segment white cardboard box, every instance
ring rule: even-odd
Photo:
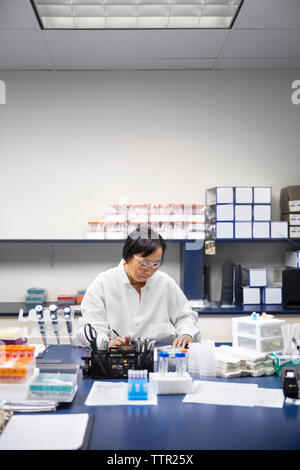
[[[234,226],[233,222],[216,222],[216,238],[219,239],[230,239],[234,238]]]
[[[210,188],[206,190],[206,204],[210,205],[219,204],[233,204],[234,200],[234,188],[232,187],[213,187],[215,188]]]
[[[269,286],[264,288],[264,292],[263,303],[266,304],[282,304],[282,287]]]
[[[234,208],[233,204],[220,204],[216,205],[216,220],[219,221],[233,221],[234,219]]]
[[[288,238],[288,222],[281,221],[275,222],[272,221],[271,224],[271,238]]]
[[[292,268],[300,268],[300,250],[294,251],[286,250],[285,253],[285,267]]]
[[[235,207],[235,220],[238,221],[252,221],[252,216],[253,218],[252,211],[252,205],[242,204],[236,204]]]
[[[287,217],[289,225],[293,225],[300,226],[300,214],[296,213],[294,214],[288,214]]]
[[[254,201],[253,199],[254,204],[271,204],[271,187],[254,187],[253,194],[253,195]]]
[[[256,221],[270,221],[271,219],[271,205],[257,204],[253,206],[253,220]]]
[[[253,222],[253,238],[266,238],[264,239],[270,238],[270,222]]]
[[[249,269],[249,286],[252,287],[262,287],[267,286],[267,269],[263,268],[261,269]]]
[[[247,239],[252,238],[252,222],[235,222],[235,239]]]
[[[298,200],[292,200],[294,201],[289,201],[289,212],[300,212],[300,201]]]
[[[300,227],[298,226],[290,226],[289,228],[289,232],[290,238],[300,238]]]
[[[236,187],[235,190],[235,203],[238,204],[252,204],[253,202],[253,188],[251,187]]]
[[[149,372],[149,385],[150,391],[154,394],[186,394],[191,392],[192,388],[192,384],[193,380],[191,376],[186,372],[180,376],[174,372],[169,372],[164,375],[159,373],[155,373]]]
[[[244,305],[249,304],[260,304],[261,302],[261,289],[258,287],[243,287],[243,303]]]

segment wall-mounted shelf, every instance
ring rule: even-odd
[[[193,308],[200,316],[223,316],[248,315],[254,312],[261,314],[265,312],[272,315],[287,315],[291,316],[300,314],[300,309],[286,309],[281,305],[245,305],[222,308],[219,302],[214,303],[218,305],[213,308]],[[23,302],[0,302],[0,316],[14,317],[18,316],[20,308],[24,308],[24,312],[28,311],[28,306]],[[55,301],[48,301],[43,304],[47,306],[58,303]],[[78,310],[80,310],[80,306],[78,306]]]
[[[52,238],[42,239],[0,239],[0,243],[123,243],[126,239],[90,239],[86,238],[70,239],[56,239]],[[268,239],[264,238],[250,238],[248,239],[207,239],[203,240],[189,239],[164,239],[168,243],[193,243],[197,241],[203,243],[206,241],[214,241],[217,243],[236,243],[277,242],[289,242],[299,244],[300,248],[300,239],[271,238]]]
[[[23,309],[25,313],[29,311],[29,309],[33,308],[32,306],[28,307],[28,305],[23,302],[0,302],[0,319],[2,317],[1,316],[10,317],[15,317],[19,315],[20,308],[21,309]],[[75,305],[74,308],[74,312],[75,316],[80,313],[80,305]],[[57,301],[46,301],[48,302],[43,302],[43,305],[46,306],[53,304],[57,305]]]
[[[278,243],[287,243],[298,244],[300,249],[300,239],[296,239],[276,238],[252,238],[248,239],[220,239],[210,240],[215,242],[218,243],[267,243],[273,242]]]
[[[203,298],[203,273],[204,241],[215,241],[218,245],[222,243],[229,244],[248,243],[252,244],[261,243],[292,243],[300,246],[300,240],[292,240],[280,238],[264,239],[228,239],[206,240],[169,239],[165,240],[168,243],[180,243],[180,285],[186,296],[190,300],[198,300]],[[34,243],[43,243],[48,245],[49,259],[51,266],[54,266],[55,256],[55,244],[91,244],[124,243],[125,240],[99,239],[88,239],[84,238],[78,239],[58,239],[50,238],[48,239],[0,239],[0,243],[21,243],[25,244]],[[200,315],[231,315],[247,313],[250,311],[260,311],[256,305],[255,307],[244,306],[231,309],[218,308],[216,309],[196,309]],[[264,306],[263,311],[276,314],[299,314],[300,310],[284,310],[279,306]],[[10,309],[6,314],[9,315],[16,315],[16,311]],[[0,316],[5,314],[0,312]]]
[[[219,302],[214,302],[218,306],[213,308],[194,308],[194,310],[198,312],[199,315],[207,316],[212,315],[227,315],[231,316],[240,315],[248,315],[254,312],[261,314],[264,312],[268,314],[275,315],[300,315],[300,309],[286,309],[282,304],[278,305],[268,305],[264,304],[256,305],[244,305],[228,307],[221,307]]]
[[[202,299],[203,260],[203,240],[188,239],[166,239],[166,243],[176,243],[180,244],[180,286],[188,299]],[[43,243],[48,246],[49,261],[51,266],[53,266],[55,261],[55,245],[63,243],[67,244],[68,243],[74,244],[78,243],[82,244],[91,244],[124,243],[125,240],[115,240],[107,239],[103,240],[99,239],[0,239],[0,243],[22,243],[26,244],[33,243]],[[15,311],[12,305],[7,312],[3,313],[0,312],[0,316],[9,315],[15,316],[18,312],[19,308]]]
[[[124,243],[126,239],[89,239],[83,238],[81,239],[0,239],[0,243],[51,243],[49,244],[56,243]],[[168,243],[191,243],[196,241],[193,239],[166,239],[165,241]],[[204,240],[198,240],[203,241]]]

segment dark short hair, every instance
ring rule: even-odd
[[[156,232],[149,226],[145,227],[138,226],[135,230],[129,234],[127,238],[123,247],[123,259],[128,262],[133,256],[135,254],[140,254],[145,257],[151,254],[157,250],[157,249],[162,248],[162,260],[167,246],[165,240]]]

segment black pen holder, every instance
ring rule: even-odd
[[[107,350],[88,350],[87,355],[83,357],[84,363],[82,367],[83,375],[96,379],[128,379],[128,370],[140,370],[147,369],[149,373],[154,371],[154,350],[141,352],[136,350],[134,345],[130,345],[128,346],[124,346],[112,347]]]

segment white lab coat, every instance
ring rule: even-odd
[[[78,346],[88,346],[84,333],[84,325],[90,322],[96,330],[98,337],[97,342],[99,347],[100,340],[117,337],[112,333],[112,328],[121,336],[127,335],[133,338],[147,338],[154,339],[158,342],[171,344],[176,336],[183,334],[188,334],[196,341],[200,341],[200,333],[198,325],[198,315],[189,306],[187,298],[174,280],[164,272],[158,271],[151,276],[141,290],[141,296],[132,286],[124,269],[124,259],[117,266],[99,274],[89,286],[81,304],[82,317],[79,321],[73,342]]]

